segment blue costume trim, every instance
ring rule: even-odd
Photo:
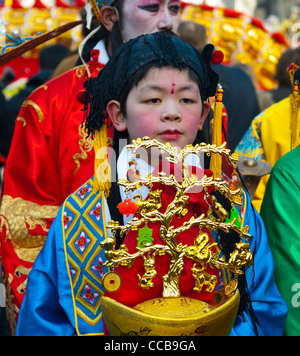
[[[77,329],[79,334],[81,329],[85,329],[86,323],[92,326],[98,325],[103,333],[102,313],[100,307],[101,297],[105,291],[102,286],[102,276],[109,270],[102,265],[105,261],[104,251],[99,247],[99,242],[105,238],[106,232],[106,228],[104,212],[104,195],[95,195],[92,188],[91,181],[87,183],[70,196],[66,201],[62,210],[61,220],[64,222],[62,229],[69,278],[72,289],[72,296]]]

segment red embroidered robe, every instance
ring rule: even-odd
[[[25,294],[28,275],[37,256],[44,244],[51,224],[56,216],[59,208],[67,197],[94,174],[94,153],[92,140],[87,138],[86,134],[81,125],[83,120],[83,105],[80,98],[84,89],[83,82],[89,78],[85,66],[79,66],[42,85],[29,96],[23,104],[16,121],[14,134],[10,152],[5,166],[0,217],[0,246],[3,274],[3,282],[6,288],[10,327],[13,333],[16,325],[18,313]],[[98,59],[99,51],[95,51],[92,59],[88,64],[92,76],[96,76],[103,65],[99,64]],[[111,131],[108,135],[111,141]]]

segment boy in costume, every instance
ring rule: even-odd
[[[93,134],[96,153],[94,176],[71,195],[63,204],[50,230],[45,246],[39,255],[29,276],[26,295],[20,312],[17,335],[102,335],[104,331],[100,302],[104,293],[102,278],[106,271],[104,250],[99,244],[107,238],[106,222],[112,219],[121,223],[126,219],[133,219],[129,214],[121,215],[117,208],[120,202],[125,202],[128,197],[117,185],[113,178],[115,169],[118,179],[135,176],[127,173],[133,159],[125,148],[121,151],[115,168],[113,154],[110,167],[105,152],[98,152],[106,138],[106,121],[109,115],[115,127],[114,152],[119,153],[120,138],[133,139],[146,135],[181,148],[201,141],[201,128],[210,107],[205,101],[216,92],[218,77],[210,67],[213,46],[206,47],[201,57],[196,49],[174,36],[158,33],[150,35],[145,35],[126,43],[115,53],[99,75],[86,83],[85,106],[88,133]],[[243,203],[239,211],[241,223],[250,227],[249,233],[252,237],[250,243],[254,255],[255,269],[249,268],[241,281],[241,308],[232,330],[231,335],[282,335],[287,309],[273,281],[273,262],[262,220],[253,209],[246,193],[243,193]],[[143,176],[152,171],[151,162],[140,159],[135,173]],[[208,204],[206,200],[195,201],[195,210],[187,211],[187,215],[207,212]],[[143,198],[148,195],[147,191],[134,191]],[[129,290],[127,302],[131,304],[133,295]],[[118,238],[117,245],[123,241]],[[225,209],[231,210],[230,204]],[[109,79],[104,83],[103,77]]]
[[[28,274],[37,256],[44,244],[50,227],[60,207],[69,194],[79,187],[93,175],[94,157],[93,143],[82,128],[83,93],[84,89],[83,84],[88,78],[96,76],[106,63],[116,48],[125,41],[144,33],[169,30],[176,31],[180,20],[179,9],[180,0],[167,0],[146,4],[141,0],[98,0],[98,6],[100,10],[98,14],[101,24],[101,28],[92,32],[83,49],[82,58],[87,62],[86,66],[80,65],[43,85],[28,97],[23,104],[17,119],[11,149],[5,168],[0,216],[0,248],[3,270],[3,280],[7,293],[7,310],[11,331],[14,335],[19,308],[25,295]],[[108,133],[108,144],[112,142],[112,125],[108,123],[110,129]]]

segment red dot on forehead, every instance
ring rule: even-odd
[[[175,85],[176,87],[175,83],[172,83],[171,95],[172,94],[174,94],[175,90]]]

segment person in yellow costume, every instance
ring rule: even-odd
[[[300,114],[299,109],[300,101],[299,91],[300,71],[298,66],[291,64],[288,69],[293,85],[293,92],[290,96],[271,106],[254,118],[251,125],[240,142],[235,151],[236,154],[265,161],[274,166],[278,159],[300,144]],[[261,206],[269,176],[265,174],[260,181],[253,198],[252,203],[259,213]]]

